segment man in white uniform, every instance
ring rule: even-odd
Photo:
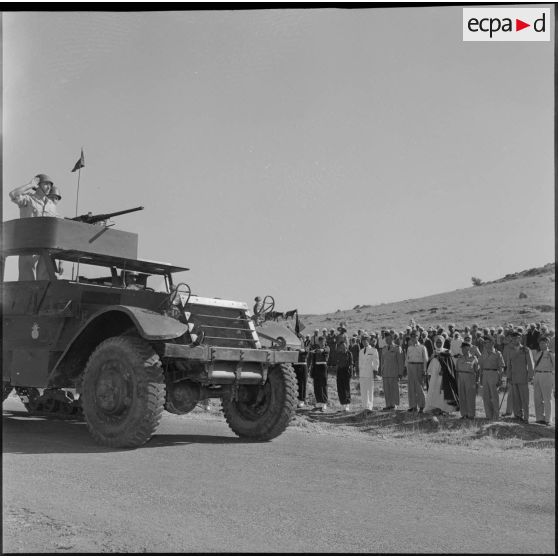
[[[534,378],[533,382],[534,390],[534,399],[536,423],[541,424],[549,425],[551,420],[551,412],[552,392],[554,388],[555,372],[555,355],[549,351],[547,336],[541,336],[538,341],[540,350],[534,352]]]
[[[363,347],[359,352],[359,369],[360,373],[359,378],[362,404],[363,408],[371,411],[373,407],[374,373],[378,371],[379,367],[379,355],[377,349],[370,345],[370,337],[367,333],[362,336]]]
[[[426,347],[418,343],[417,334],[416,330],[410,333],[409,345],[407,351],[405,363],[407,367],[409,407],[408,412],[413,412],[417,410],[417,405],[419,408],[419,414],[423,412],[425,404],[425,397],[422,385],[426,373],[428,361],[428,355]]]

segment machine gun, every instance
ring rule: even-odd
[[[72,218],[68,218],[68,219],[89,224],[97,224],[102,222],[106,222],[113,217],[138,211],[145,209],[143,206],[133,208],[124,210],[111,213],[101,214],[92,214],[91,212]]]

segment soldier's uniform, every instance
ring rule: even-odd
[[[534,399],[536,422],[550,424],[551,418],[551,408],[552,394],[555,384],[555,355],[547,349],[536,351],[533,356],[535,361],[533,387],[534,385]]]
[[[392,344],[385,346],[382,352],[382,374],[384,394],[386,405],[385,410],[392,409],[399,404],[399,379],[403,374],[405,363],[404,356],[401,347]]]
[[[359,360],[360,372],[359,377],[362,407],[368,410],[373,410],[373,397],[374,375],[374,371],[377,371],[379,367],[379,357],[377,349],[368,344],[368,345],[359,350]]]
[[[336,353],[337,379],[337,388],[339,400],[341,404],[347,407],[351,401],[350,385],[351,371],[353,363],[352,354],[347,348],[342,346]]]
[[[528,348],[520,344],[518,348],[511,347],[507,355],[506,364],[506,373],[508,380],[511,384],[513,396],[513,410],[515,418],[519,418],[526,422],[529,420],[529,395],[528,382],[534,377],[533,364],[531,354]]]
[[[311,351],[311,373],[313,381],[314,391],[317,404],[322,404],[325,410],[328,400],[327,383],[328,373],[327,373],[329,354],[330,350],[327,345],[322,348],[318,347]]]
[[[507,397],[506,404],[506,408],[504,414],[501,416],[510,416],[513,412],[513,392],[510,383],[506,388]],[[505,336],[504,349],[503,347],[502,355],[505,363],[506,363],[509,352],[512,346],[511,342],[512,336],[510,334]],[[507,369],[504,366],[504,375]]]
[[[422,385],[424,375],[425,377],[428,361],[428,355],[426,347],[420,344],[414,345],[410,344],[407,349],[405,361],[407,371],[408,387],[409,411],[416,410],[417,405],[422,412],[425,406],[425,397]]]
[[[457,382],[458,386],[459,404],[461,417],[466,418],[475,418],[476,410],[476,384],[478,369],[478,361],[476,357],[471,355],[466,356],[462,354],[456,360]]]
[[[16,194],[10,195],[12,201],[17,204],[20,209],[20,218],[41,217],[58,217],[56,205],[53,201],[46,196],[42,197],[36,193],[27,193],[23,194]],[[18,258],[19,281],[47,280],[50,278],[46,266],[39,255],[20,255]]]
[[[482,386],[482,394],[485,413],[486,418],[491,419],[497,419],[499,415],[499,401],[497,387],[500,377],[505,365],[504,360],[501,353],[492,348],[489,350],[485,350],[478,359]]]

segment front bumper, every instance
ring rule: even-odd
[[[219,361],[261,363],[270,365],[282,363],[294,363],[298,362],[298,351],[278,351],[262,349],[243,349],[237,348],[215,347],[205,345],[193,346],[168,343],[165,343],[163,356],[169,358],[192,360],[203,362],[214,362]]]
[[[173,359],[192,361],[200,363],[204,370],[202,379],[210,382],[222,384],[260,384],[266,381],[268,368],[274,365],[282,363],[296,364],[299,357],[298,351],[279,351],[260,349],[248,349],[217,347],[203,345],[195,346],[165,343],[163,357]]]

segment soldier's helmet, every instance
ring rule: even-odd
[[[58,188],[53,184],[50,191],[48,195],[49,198],[54,198],[58,200],[60,200],[62,197]]]
[[[50,182],[51,185],[54,186],[54,182],[53,181],[48,175],[42,173],[35,175],[35,178],[38,178],[40,183],[43,182]]]

